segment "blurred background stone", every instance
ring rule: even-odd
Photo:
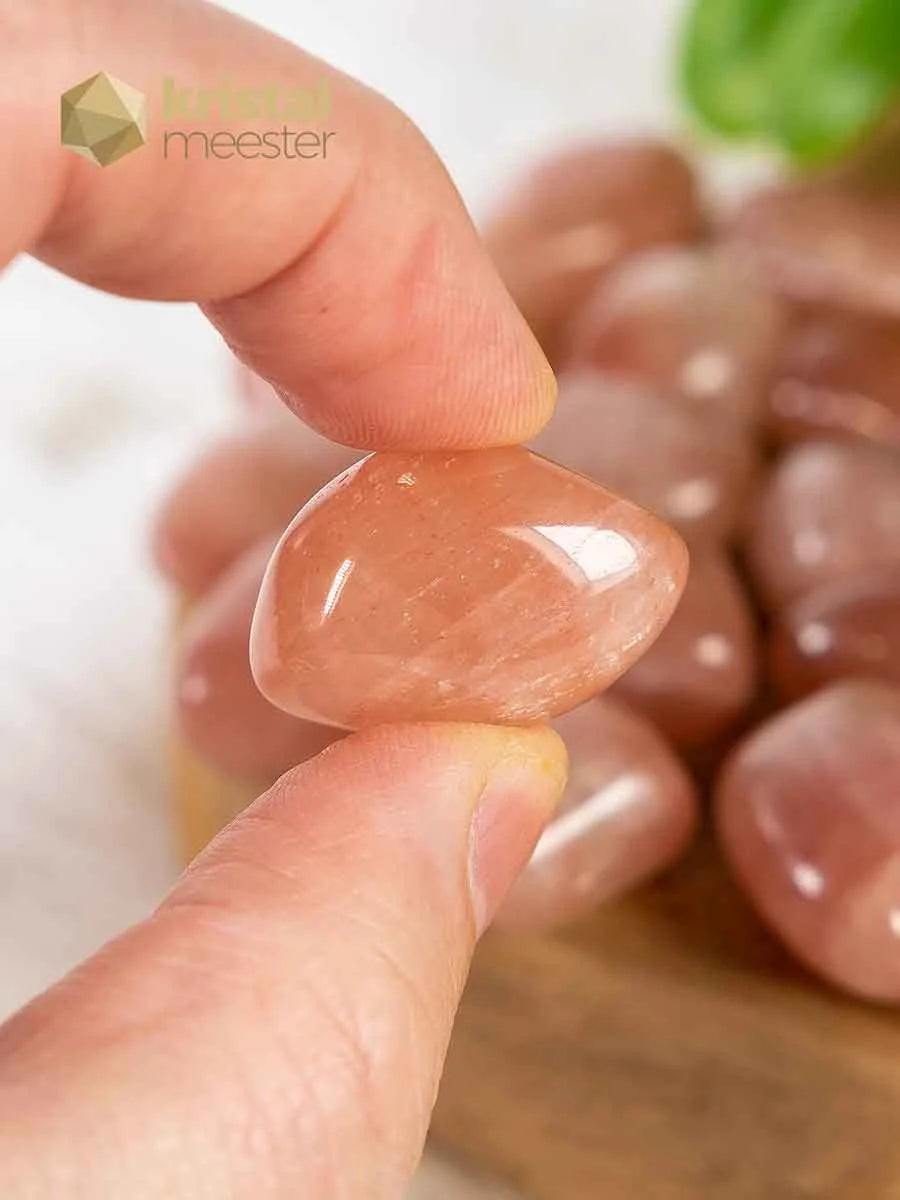
[[[588,369],[576,369],[561,375],[558,407],[548,426],[531,444],[533,449],[586,475],[656,513],[679,530],[691,546],[713,544],[736,533],[747,513],[757,473],[757,451],[748,435],[726,423],[706,421],[688,411],[678,401],[646,384]]]
[[[706,422],[721,421],[752,425],[761,416],[782,324],[783,310],[771,292],[759,283],[743,258],[717,248],[696,249],[668,248],[635,255],[599,284],[572,321],[568,362],[589,364],[607,372],[643,380],[657,389],[679,395],[688,409]]]
[[[734,753],[717,784],[716,807],[720,841],[745,889],[765,920],[811,968],[842,988],[871,999],[900,1004],[900,747],[900,689],[877,683],[849,681],[835,685],[782,712],[748,736]]]
[[[880,320],[831,309],[802,307],[795,312],[774,367],[768,401],[769,425],[778,440],[787,442],[822,437],[859,439],[900,449],[900,322]]]
[[[693,554],[686,589],[672,619],[648,651],[613,686],[612,691],[644,715],[672,742],[683,747],[698,747],[712,742],[736,723],[749,708],[757,688],[757,633],[753,611],[732,566],[721,552],[710,551]]]
[[[772,677],[781,695],[788,699],[795,699],[828,683],[847,676],[865,676],[900,685],[900,566],[852,576],[811,591],[781,612],[773,630],[770,648],[770,668]]]
[[[360,457],[359,452],[334,444],[296,420],[265,416],[213,442],[202,451],[172,488],[154,522],[153,543],[155,561],[170,583],[189,595],[198,596],[208,589],[234,561],[264,537],[276,537],[311,496],[329,480]]]
[[[616,701],[603,697],[590,701],[555,721],[552,726],[564,738],[569,754],[569,780],[559,812],[543,834],[527,868],[511,888],[498,917],[499,926],[549,928],[576,919],[670,865],[683,852],[697,824],[698,808],[695,786],[675,754],[651,724]]]
[[[869,569],[900,565],[900,458],[892,453],[865,445],[818,442],[806,443],[787,452],[773,468],[752,514],[746,551],[755,582],[764,601],[773,610],[815,588]]]
[[[692,241],[698,236],[704,223],[692,168],[675,148],[659,140],[584,142],[540,162],[511,189],[485,228],[485,240],[501,276],[552,362],[556,364],[564,347],[567,324],[596,283],[627,255],[651,245]]]
[[[757,271],[776,291],[796,301],[844,307],[875,316],[900,318],[900,192],[857,184],[813,181],[808,183],[786,185],[751,195],[740,208],[726,234],[735,246],[747,254]]]
[[[261,580],[274,545],[267,541],[245,553],[227,569],[200,606],[182,624],[177,635],[175,702],[177,728],[195,752],[220,769],[268,785],[291,767],[312,757],[341,735],[338,731],[289,716],[264,698],[254,682],[250,668],[249,649],[251,623]]]

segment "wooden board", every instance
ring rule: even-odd
[[[801,972],[763,930],[706,842],[669,877],[563,934],[552,936],[488,936],[478,952],[458,1021],[433,1122],[433,1136],[452,1152],[514,1185],[529,1200],[900,1200],[900,1015],[844,999]],[[182,749],[176,755],[178,813],[186,859],[191,856],[260,789],[224,778]]]
[[[433,1125],[436,1138],[519,1186],[529,1200],[893,1200],[900,1196],[900,1015],[842,998],[802,973],[765,932],[724,871],[713,846],[706,842],[665,881],[644,890],[563,936],[486,938],[476,959],[451,1050]]]
[[[180,742],[176,741],[171,753],[171,767],[173,783],[174,817],[181,859],[184,865],[191,861],[225,825],[265,789],[266,785],[229,776],[206,763]]]

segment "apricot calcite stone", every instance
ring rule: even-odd
[[[613,691],[649,719],[673,742],[682,746],[699,746],[712,740],[736,722],[753,700],[757,683],[757,635],[751,608],[732,567],[723,554],[711,551],[693,556],[687,586],[673,617],[653,646],[614,686]]]
[[[900,449],[900,324],[859,317],[843,312],[813,309],[800,313],[791,324],[777,361],[768,403],[770,428],[782,442],[821,437],[858,439]]]
[[[882,449],[854,443],[809,442],[789,450],[774,469],[755,508],[747,548],[749,562],[762,597],[773,610],[822,585],[871,569],[900,565],[900,456]]]
[[[782,305],[756,280],[742,257],[724,252],[673,247],[655,250],[629,259],[598,287],[572,324],[571,362],[586,362],[610,372],[634,376],[680,396],[688,407],[706,420],[755,421],[761,414],[782,328]]]
[[[900,1002],[900,689],[868,681],[846,681],[819,692],[775,717],[749,737],[732,755],[717,785],[716,808],[720,839],[734,869],[763,918],[808,966],[842,988],[877,1001]]]
[[[786,698],[795,699],[839,678],[849,676],[867,676],[900,686],[900,567],[851,576],[811,592],[782,612],[772,634],[770,649],[770,670],[779,692]]]
[[[249,660],[249,642],[252,617],[263,573],[273,547],[271,541],[248,552],[230,567],[189,616],[180,632],[177,671],[176,717],[181,735],[201,758],[265,788],[289,768],[313,756],[340,736],[337,730],[296,719],[270,704],[260,693],[252,677]]]
[[[702,420],[671,397],[647,385],[584,367],[561,374],[559,402],[552,420],[531,444],[532,448],[588,476],[656,513],[676,528],[692,544],[718,542],[734,533],[745,513],[757,473],[757,455],[749,437],[724,422]]]
[[[153,538],[155,558],[164,575],[190,597],[198,597],[208,590],[240,556],[265,537],[275,538],[297,511],[322,485],[359,457],[360,453],[328,441],[288,413],[281,405],[283,416],[261,420],[224,436],[205,449],[173,487],[157,517]]]
[[[893,318],[900,317],[900,189],[832,181],[773,188],[750,197],[739,210],[727,234],[732,244],[747,252],[757,271],[773,288],[788,297],[802,302],[830,305]]]
[[[668,620],[682,591],[687,569],[687,552],[677,535],[653,516],[589,481],[520,447],[456,453],[376,453],[350,468],[314,497],[288,528],[267,570],[253,622],[250,657],[258,686],[271,701],[296,716],[349,728],[390,721],[434,719],[518,723],[541,720],[568,710],[608,685],[642,653]]]
[[[626,255],[648,246],[694,240],[704,224],[696,182],[691,167],[672,145],[653,139],[583,143],[539,163],[515,187],[485,231],[485,242],[500,274],[551,361],[558,357],[566,324],[600,278]]]
[[[550,927],[576,919],[670,865],[684,850],[697,824],[698,802],[694,784],[675,754],[652,726],[623,705],[604,697],[592,700],[552,723],[567,745],[569,756],[569,780],[557,815],[544,832],[527,867],[509,892],[496,920],[500,926]]]

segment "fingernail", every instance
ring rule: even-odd
[[[475,809],[470,830],[469,851],[469,879],[477,937],[481,935],[492,920],[511,885],[530,857],[542,830],[556,808],[566,783],[567,758],[563,741],[549,729],[519,730],[497,730],[496,734],[498,754],[491,765],[483,791]]]

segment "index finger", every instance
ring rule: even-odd
[[[301,416],[334,440],[368,448],[465,448],[527,440],[548,420],[555,398],[554,379],[540,349],[497,276],[451,182],[425,139],[391,103],[308,54],[232,15],[193,0],[154,0],[152,6],[118,0],[57,0],[22,11],[16,0],[0,0],[0,23],[6,47],[0,110],[0,177],[16,183],[0,192],[0,261],[26,249],[67,274],[103,289],[134,297],[198,301],[240,358],[272,382]],[[149,103],[149,144],[102,171],[59,146],[59,94],[102,69],[145,93]],[[290,99],[300,89],[330,100],[313,123],[290,118]],[[252,137],[235,148],[238,133],[272,133],[264,158]],[[310,158],[297,157],[293,134],[305,128],[320,135],[303,143]],[[251,88],[257,105],[235,102],[236,93]]]

